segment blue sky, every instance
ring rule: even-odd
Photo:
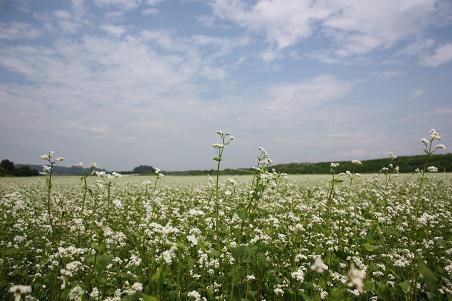
[[[70,1],[0,0],[0,104],[1,108],[0,157],[23,163],[38,163],[40,154],[51,149],[64,156],[66,165],[92,161],[105,168],[123,170],[145,163],[168,170],[214,168],[212,143],[217,143],[216,129],[225,129],[237,137],[225,152],[224,167],[246,167],[254,164],[258,146],[264,146],[277,162],[333,161],[385,157],[390,151],[400,155],[422,153],[421,139],[434,127],[442,134],[444,144],[450,144],[452,132],[452,2],[448,0],[357,1],[353,0],[273,0],[251,1],[227,0],[74,0]]]

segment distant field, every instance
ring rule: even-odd
[[[358,176],[352,173],[347,176],[331,175],[299,175],[286,177],[263,167],[255,176],[221,176],[217,186],[215,177],[199,176],[166,176],[158,179],[154,176],[122,176],[106,173],[90,177],[85,185],[79,176],[54,176],[26,178],[0,178],[0,296],[10,296],[5,300],[14,300],[13,295],[29,294],[39,300],[178,301],[229,300],[445,300],[452,295],[451,275],[452,271],[452,175],[439,173],[397,175],[393,173]]]
[[[209,176],[166,176],[159,180],[159,186],[189,186],[193,185],[198,186],[207,185],[209,182]],[[288,182],[299,185],[322,185],[327,184],[331,177],[330,175],[320,174],[322,175],[288,175]],[[45,184],[45,177],[0,177],[0,185],[5,185],[16,184],[20,185],[37,184]],[[119,183],[130,184],[141,184],[146,181],[154,181],[155,176],[145,176],[125,175],[116,181]],[[55,185],[81,185],[81,176],[55,176]],[[224,182],[228,179],[232,179],[236,180],[238,184],[251,184],[253,176],[249,175],[232,175],[230,176],[220,176],[220,182]],[[380,174],[364,174],[355,180],[357,183],[377,179],[384,182],[384,175]],[[452,173],[438,173],[433,175],[434,178],[448,180],[452,180]],[[399,181],[404,181],[412,179],[417,176],[413,174],[400,174],[395,178]],[[93,183],[97,180],[94,176],[88,179],[89,183]],[[214,181],[215,177],[211,174],[210,178]]]

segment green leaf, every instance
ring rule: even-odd
[[[157,281],[158,281],[162,278],[161,277],[162,272],[161,267],[158,267],[155,273],[153,274],[152,279],[152,280]]]
[[[94,264],[95,260],[95,256],[93,255],[89,255],[91,256],[86,257],[86,263],[90,264]]]
[[[105,270],[108,265],[112,262],[113,257],[110,255],[99,255],[98,257],[97,255],[97,260],[95,268],[96,271],[100,273],[101,272]]]
[[[270,267],[270,265],[268,261],[266,255],[260,252],[258,252],[256,257],[257,261],[257,266],[264,271]]]
[[[157,297],[149,295],[143,294],[142,293],[142,297],[144,301],[158,301],[161,300]]]
[[[378,246],[375,246],[369,243],[364,243],[363,246],[367,251],[372,252],[379,248]]]
[[[410,281],[408,280],[406,280],[400,283],[399,282],[399,286],[405,291],[403,292],[407,292],[410,288]]]
[[[366,280],[364,284],[364,288],[366,291],[370,291],[371,292],[375,291],[375,283],[373,281],[369,280]]]
[[[438,279],[434,273],[431,270],[424,262],[420,261],[417,265],[418,271],[424,278],[427,285],[433,288],[436,288],[438,283]]]
[[[246,210],[243,208],[239,209],[236,212],[236,213],[239,217],[241,220],[245,220],[247,216]]]
[[[94,243],[92,244],[92,248],[93,248],[99,253],[103,253],[105,249],[105,244],[103,243]]]

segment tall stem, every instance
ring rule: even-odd
[[[52,237],[54,236],[54,231],[53,220],[51,212],[51,195],[52,183],[52,179],[53,167],[54,163],[50,162],[50,167],[49,176],[47,180],[47,211],[49,219],[50,227],[51,227]]]

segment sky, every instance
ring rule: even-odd
[[[442,143],[452,145],[452,0],[270,0],[252,1],[228,0],[0,0],[0,159],[7,158],[17,163],[40,163],[40,154],[52,150],[65,158],[64,165],[94,161],[101,167],[113,170],[129,170],[141,164],[172,170],[215,168],[213,143],[218,143],[217,129],[228,131],[237,138],[225,149],[223,167],[250,167],[255,164],[259,146],[264,146],[277,163],[331,161],[388,157],[389,151],[401,155],[423,153],[421,138],[428,136],[432,127],[442,134]]]

